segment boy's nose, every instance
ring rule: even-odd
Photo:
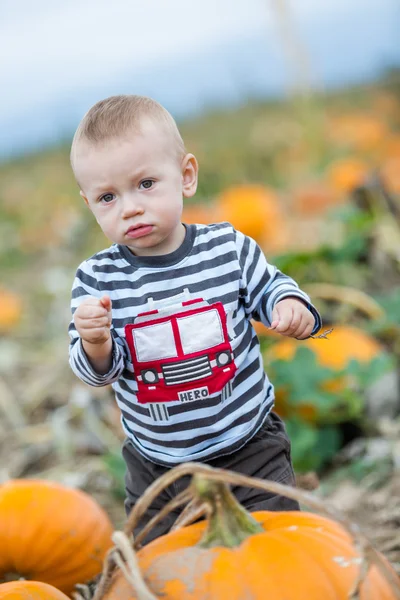
[[[131,195],[123,198],[122,207],[122,218],[129,218],[139,214],[143,214],[144,209],[141,203],[137,201],[137,199]]]

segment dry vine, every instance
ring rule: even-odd
[[[304,286],[306,293],[314,299],[317,298],[324,300],[334,301],[342,304],[346,304],[363,313],[372,320],[377,320],[381,319],[385,316],[385,312],[381,306],[370,296],[361,290],[346,286],[340,286],[335,284],[325,283],[315,283]]]

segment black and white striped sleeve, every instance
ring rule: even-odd
[[[92,386],[99,387],[109,385],[118,379],[122,373],[125,367],[125,352],[122,341],[118,339],[118,337],[113,329],[111,329],[112,339],[112,364],[110,370],[105,374],[100,374],[95,371],[89,361],[83,348],[82,341],[75,327],[74,321],[72,317],[68,331],[70,337],[69,354],[69,362],[72,370],[82,381]],[[102,293],[98,290],[98,284],[88,260],[86,261],[78,268],[72,287],[71,310],[73,316],[76,309],[83,300],[90,297],[101,297]]]
[[[280,271],[277,267],[268,263],[261,249],[254,240],[236,230],[236,240],[241,273],[241,287],[240,292],[244,302],[246,312],[250,318],[262,322],[269,327],[272,320],[272,312],[277,302],[287,297],[296,297],[303,300],[315,318],[315,324],[311,335],[319,331],[322,325],[322,321],[319,312],[311,303],[310,299],[306,293],[302,291],[294,280]]]

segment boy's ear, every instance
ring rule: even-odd
[[[196,159],[193,154],[186,154],[182,162],[182,170],[183,192],[183,196],[186,198],[192,197],[196,192],[197,188],[198,176],[198,164]]]
[[[80,194],[87,206],[88,206],[90,209],[89,204],[87,197],[84,194],[82,190],[80,190]]]

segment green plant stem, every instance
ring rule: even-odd
[[[208,525],[206,530],[198,546],[204,548],[209,548],[217,546],[222,546],[231,548],[238,546],[247,538],[253,535],[264,531],[260,524],[239,504],[225,483],[209,479],[203,475],[197,474],[193,476],[192,485],[195,496],[208,506],[209,510]]]

